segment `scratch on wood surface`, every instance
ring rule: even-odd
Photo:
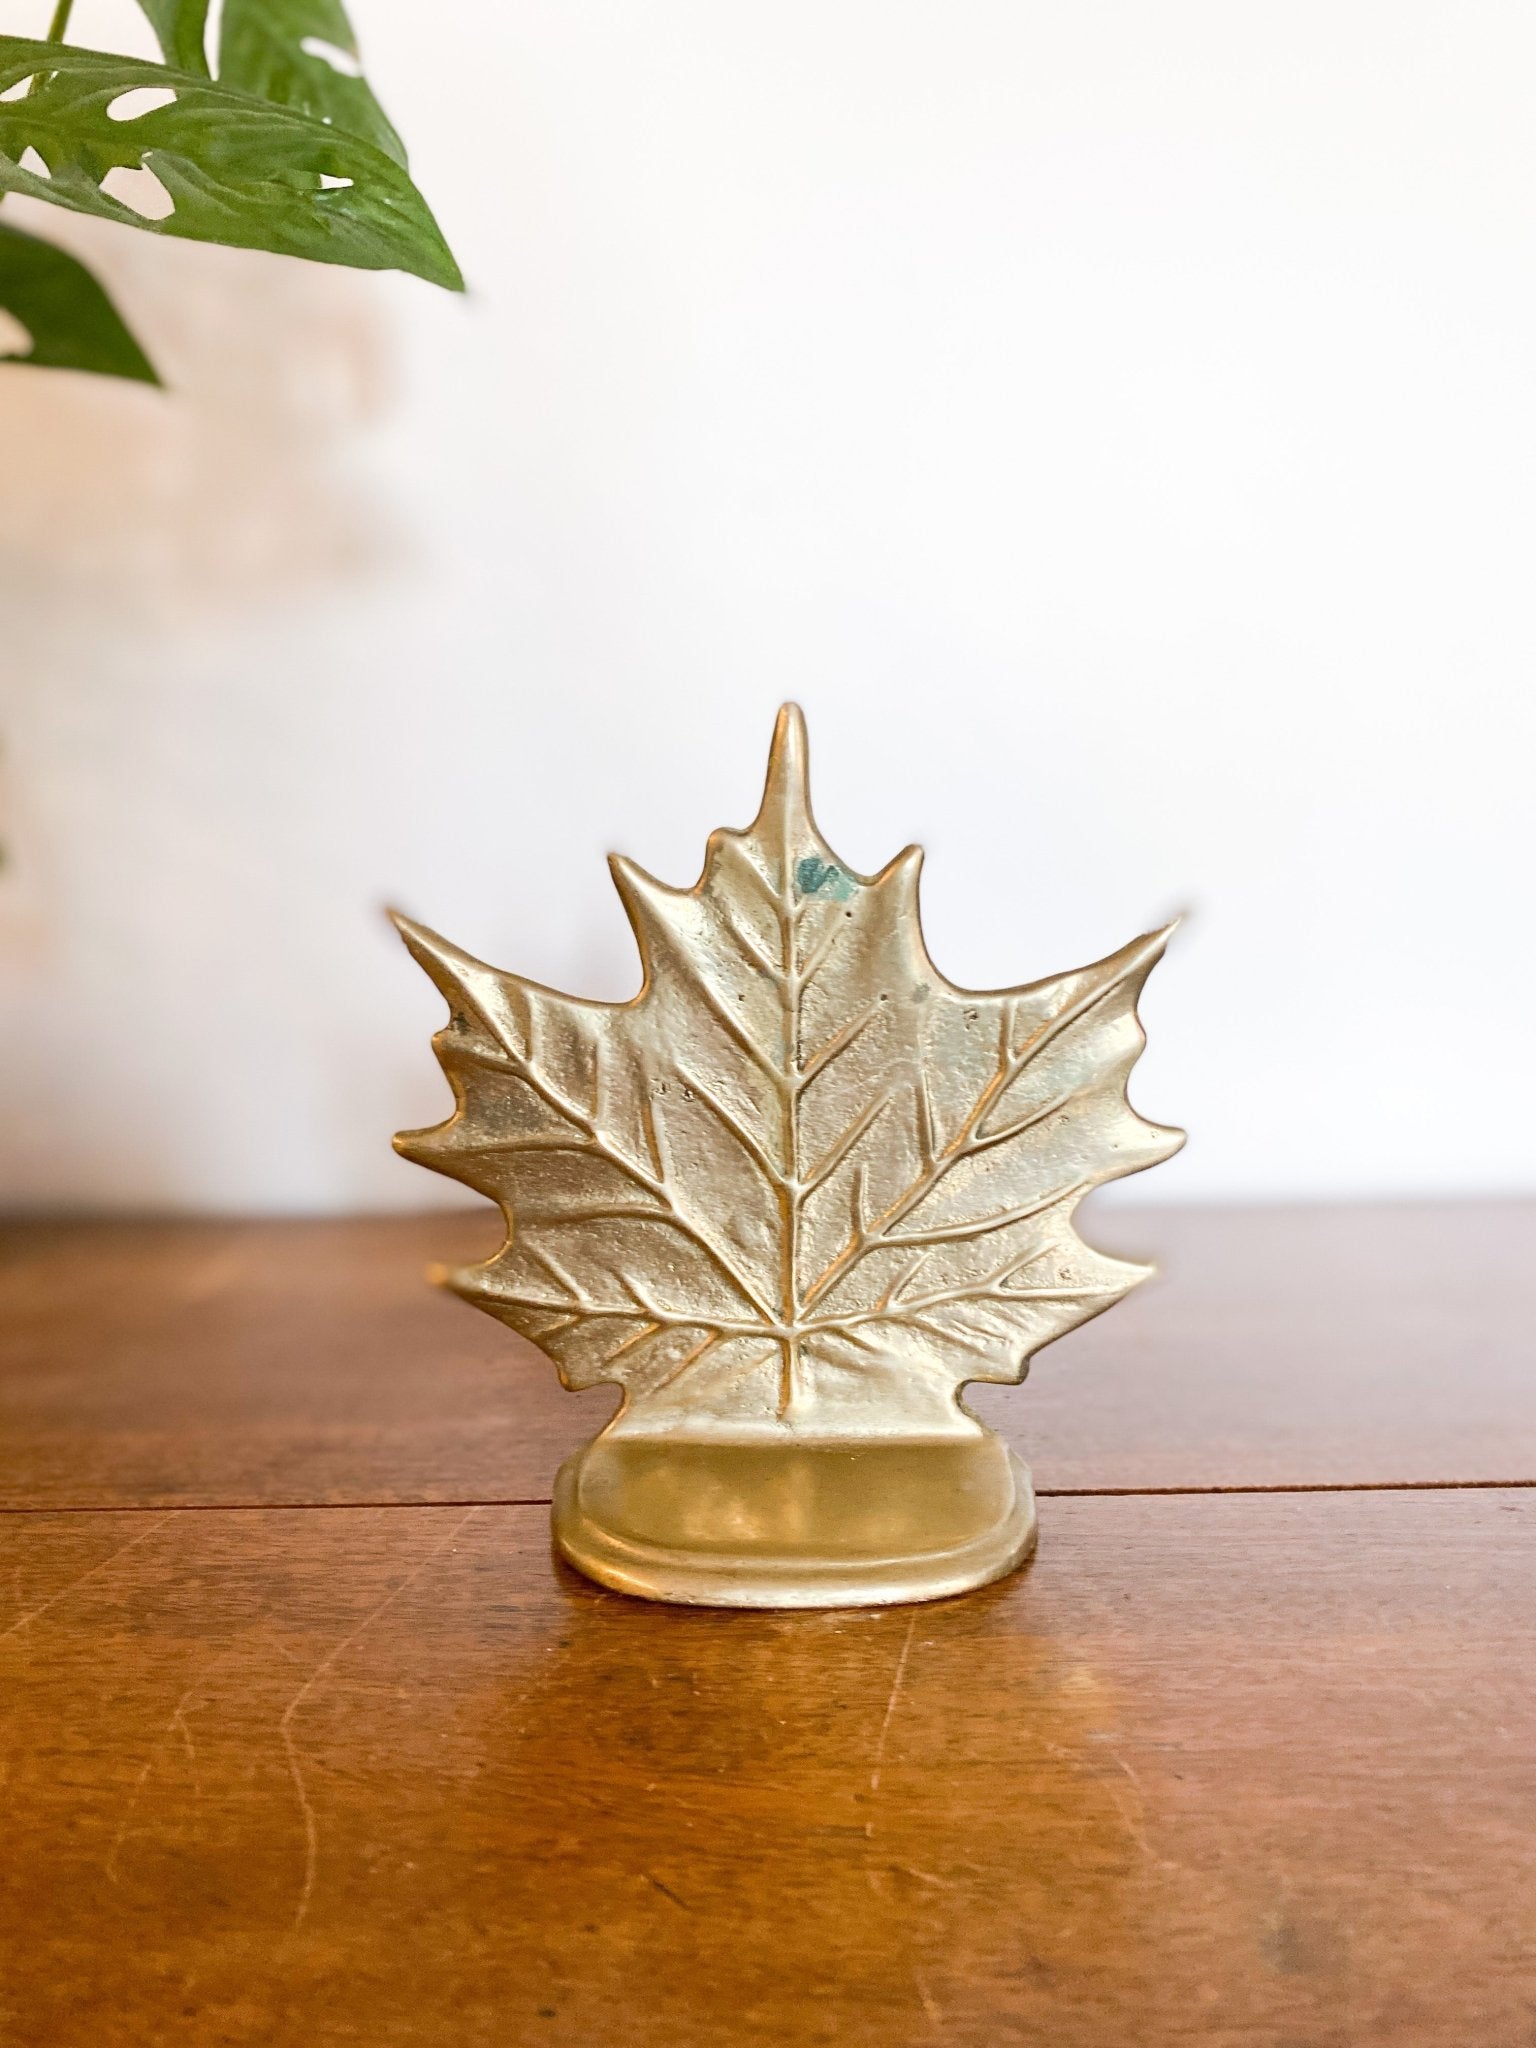
[[[903,1683],[914,1636],[917,1616],[915,1610],[910,1619],[895,1668],[891,1687],[874,1752],[869,1789],[872,1795],[878,1792],[881,1778],[884,1752],[899,1694]]]
[[[311,1902],[318,1872],[319,1844],[318,1819],[306,1784],[301,1760],[293,1734],[293,1721],[304,1701],[341,1658],[408,1588],[436,1561],[480,1510],[479,1505],[471,1507],[424,1558],[385,1596],[353,1630],[318,1662],[290,1700],[279,1721],[279,1734],[300,1811],[304,1840],[304,1869],[292,1924],[294,1933],[301,1928]]]
[[[109,1850],[105,1866],[105,1876],[114,1886],[120,1883],[118,1866],[120,1854],[145,1784],[154,1766],[155,1758],[153,1754],[144,1763],[137,1778],[121,1823]]]
[[[914,1967],[912,1973],[913,1983],[926,2016],[932,2026],[936,2028],[942,2028],[943,2018],[941,2010],[932,1996],[924,1978]]]
[[[156,1518],[150,1525],[99,1562],[72,1580],[58,1592],[0,1631],[0,1640],[18,1633],[89,1581],[106,1570],[129,1551],[145,1541],[170,1520],[177,1511],[173,1510]]]
[[[1143,1797],[1142,1785],[1138,1774],[1128,1761],[1108,1739],[1102,1738],[1105,1749],[1117,1766],[1124,1774],[1135,1789],[1139,1800]]]
[[[892,1682],[871,1762],[871,1769],[867,1797],[872,1799],[878,1796],[882,1776],[883,1762],[888,1736],[905,1675],[915,1633],[917,1614],[915,1609],[910,1618],[894,1670]],[[870,1889],[878,1893],[880,1887],[876,1872],[866,1866],[865,1876]],[[864,1823],[865,1840],[872,1840],[874,1833],[874,1822],[872,1817]]]
[[[127,1839],[145,1787],[156,1766],[162,1747],[171,1733],[179,1731],[194,1775],[194,1787],[198,1797],[203,1796],[195,1748],[185,1716],[187,1707],[196,1693],[202,1689],[211,1673],[211,1667],[199,1675],[178,1700],[162,1732],[140,1770],[106,1860],[105,1875],[114,1886],[120,1883],[119,1869],[121,1853]]]
[[[1107,1778],[1100,1778],[1103,1789],[1120,1818],[1128,1836],[1138,1850],[1148,1861],[1166,1869],[1177,1869],[1182,1866],[1156,1854],[1147,1838],[1139,1810],[1134,1812],[1119,1786]],[[1074,1770],[1081,1770],[1088,1761],[1084,1754],[1053,1742],[1035,1730],[1023,1726],[1019,1731],[1045,1753]],[[1137,1809],[1144,1809],[1144,1794],[1139,1776],[1106,1735],[1100,1731],[1095,1738],[1116,1767],[1133,1788]]]
[[[1137,1812],[1133,1814],[1117,1788],[1106,1783],[1106,1789],[1125,1825],[1127,1832],[1142,1854],[1150,1861],[1170,1869],[1180,1867],[1155,1854],[1145,1833],[1141,1817],[1145,1807],[1144,1793],[1138,1774],[1107,1737],[1100,1738],[1106,1752],[1134,1789]]]
[[[173,1713],[171,1724],[180,1734],[189,1764],[192,1768],[195,1794],[198,1798],[202,1798],[202,1785],[196,1749],[185,1714],[187,1695]]]
[[[642,1872],[643,1879],[682,1911],[691,1913],[692,1907],[678,1893],[650,1872]]]

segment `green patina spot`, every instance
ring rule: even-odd
[[[824,862],[816,856],[807,856],[797,863],[795,873],[797,892],[802,896],[819,896],[841,902],[846,901],[854,892],[855,882],[835,864]]]

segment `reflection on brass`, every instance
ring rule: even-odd
[[[645,980],[629,1003],[585,1002],[487,967],[408,919],[396,919],[408,946],[448,1000],[452,1019],[434,1042],[458,1103],[447,1123],[397,1138],[399,1151],[496,1199],[508,1220],[506,1245],[486,1264],[446,1273],[446,1284],[541,1347],[571,1388],[615,1380],[626,1398],[613,1423],[560,1470],[554,1508],[555,1537],[568,1560],[600,1582],[651,1598],[731,1606],[808,1607],[937,1598],[1000,1577],[1032,1549],[1036,1523],[1027,1470],[959,1401],[966,1381],[1020,1382],[1035,1350],[1111,1305],[1150,1270],[1096,1253],[1073,1230],[1073,1210],[1091,1187],[1166,1159],[1183,1140],[1129,1108],[1125,1080],[1144,1042],[1135,1001],[1169,934],[1158,930],[1086,969],[997,993],[956,989],[929,961],[918,924],[918,849],[909,848],[872,879],[847,869],[821,837],[809,810],[803,719],[789,706],[779,715],[762,807],[750,828],[712,834],[700,882],[673,890],[618,857],[612,869],[639,943]]]

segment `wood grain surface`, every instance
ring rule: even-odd
[[[343,1222],[20,1224],[5,1230],[0,1269],[0,1507],[312,1501],[547,1500],[556,1466],[612,1409],[611,1393],[564,1394],[548,1364],[498,1324],[426,1286],[425,1263],[489,1251],[497,1235],[491,1211]],[[1110,1249],[1159,1255],[1165,1274],[1111,1313],[1042,1353],[1025,1388],[974,1390],[974,1405],[1024,1451],[1043,1490],[1536,1481],[1536,1203],[1508,1202],[1334,1208],[1104,1211],[1089,1234]]]
[[[961,1600],[916,1609],[773,1616],[656,1609],[601,1592],[552,1565],[543,1510],[495,1507],[12,1515],[0,1522],[0,1679],[6,1852],[0,1867],[0,2038],[11,2048],[210,2044],[625,2048],[853,2043],[1251,2048],[1529,2048],[1536,2025],[1536,1691],[1531,1682],[1536,1490],[1048,1500],[1038,1561],[1022,1576]]]

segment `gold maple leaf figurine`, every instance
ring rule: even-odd
[[[1026,1468],[959,1401],[966,1381],[1020,1382],[1036,1349],[1112,1305],[1151,1269],[1099,1254],[1075,1233],[1074,1209],[1093,1186],[1168,1158],[1183,1139],[1130,1109],[1126,1078],[1144,1043],[1135,1001],[1169,934],[1154,931],[1091,967],[1000,992],[957,989],[928,959],[918,917],[919,849],[909,847],[873,878],[852,872],[822,839],[809,808],[804,720],[789,706],[779,714],[760,813],[746,830],[713,833],[698,884],[674,890],[617,856],[610,863],[643,957],[643,986],[628,1003],[584,1001],[492,969],[403,917],[397,925],[453,1012],[434,1044],[458,1104],[446,1123],[396,1139],[401,1154],[463,1182],[501,1204],[509,1235],[491,1261],[444,1275],[447,1285],[539,1346],[571,1388],[618,1381],[625,1401],[609,1428],[562,1467],[555,1499],[555,1533],[566,1558],[602,1582],[652,1597],[722,1605],[819,1606],[937,1597],[1000,1576],[1032,1548],[1036,1521]]]

